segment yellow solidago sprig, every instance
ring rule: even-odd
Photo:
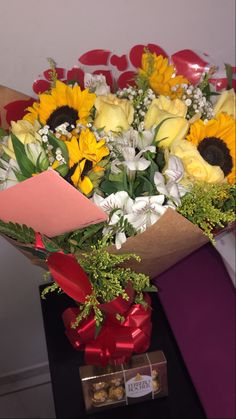
[[[181,98],[183,91],[183,87],[189,84],[189,81],[181,75],[175,75],[175,70],[173,65],[169,65],[168,59],[163,57],[162,55],[157,55],[146,50],[142,56],[142,62],[141,67],[138,72],[137,83],[141,88],[149,87],[158,95],[162,95],[170,97],[172,99],[177,98]]]
[[[182,199],[181,205],[177,209],[178,212],[194,224],[201,228],[206,236],[208,236],[211,241],[214,242],[213,229],[224,228],[227,224],[235,221],[236,187],[235,185],[230,185],[226,183],[217,184],[201,183],[195,183],[190,193],[187,193]]]
[[[108,251],[107,244],[107,239],[105,236],[102,240],[98,241],[97,245],[93,245],[90,252],[82,253],[78,255],[77,260],[89,276],[98,299],[103,302],[108,302],[121,295],[125,299],[127,299],[127,295],[125,292],[125,288],[129,282],[131,282],[135,291],[139,293],[149,290],[150,287],[153,291],[157,288],[150,286],[150,279],[147,275],[141,274],[133,271],[129,268],[125,268],[120,265],[126,261],[133,259],[140,261],[139,257],[133,254],[113,254]]]

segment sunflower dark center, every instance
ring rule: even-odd
[[[55,109],[50,116],[47,121],[47,124],[53,132],[56,128],[66,122],[69,124],[68,128],[67,129],[68,131],[72,130],[71,125],[72,125],[76,126],[76,122],[78,119],[78,113],[75,109],[70,107],[66,105],[67,106],[62,106]]]
[[[222,139],[214,137],[207,137],[202,140],[198,146],[198,150],[202,157],[210,164],[214,166],[220,166],[226,177],[232,171],[233,165],[233,161],[228,148],[224,141]]]

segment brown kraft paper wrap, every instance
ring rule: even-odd
[[[144,273],[150,276],[152,279],[169,268],[182,259],[203,245],[208,242],[208,238],[203,234],[201,230],[179,214],[169,208],[164,215],[152,226],[143,233],[129,238],[119,251],[113,246],[109,248],[109,251],[115,253],[133,253],[141,257],[141,262],[134,261],[130,261],[125,265],[134,269],[135,271]],[[4,236],[10,243],[16,247],[25,255],[30,259],[32,263],[41,267],[47,269],[46,262],[39,258],[37,258],[37,254],[32,255],[30,251],[34,245],[26,245],[15,241]],[[27,250],[29,247],[29,253]]]

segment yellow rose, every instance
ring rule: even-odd
[[[221,113],[224,112],[234,117],[235,120],[236,116],[236,101],[234,88],[229,90],[224,90],[219,97],[219,98],[214,107],[214,111],[216,115],[216,116]]]
[[[175,155],[181,159],[187,176],[191,181],[201,181],[214,184],[223,182],[224,178],[224,174],[219,166],[213,166],[206,162],[193,144],[186,140],[180,140],[173,143],[171,149],[171,154]]]
[[[110,94],[106,96],[101,96],[97,97],[95,102],[96,114],[94,125],[97,128],[104,128],[105,132],[112,131],[117,132],[123,130],[129,130],[130,125],[133,121],[134,114],[134,110],[132,104],[126,99],[118,99],[114,94]]]
[[[154,126],[161,124],[155,139],[158,143],[160,141],[159,145],[162,147],[170,147],[174,140],[182,139],[187,133],[189,128],[189,124],[185,118],[187,111],[187,106],[179,99],[170,100],[166,97],[161,95],[158,99],[154,99],[151,104],[146,114],[144,121],[144,127],[148,130]]]
[[[19,120],[19,121],[11,123],[11,132],[24,144],[34,143],[41,140],[40,136],[37,132],[40,128],[41,127],[38,121],[35,121],[33,125],[29,121],[25,120]],[[16,159],[12,143],[11,136],[9,136],[6,144],[3,148],[6,154],[10,156],[12,158],[16,160]]]

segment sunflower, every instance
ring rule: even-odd
[[[172,99],[177,98],[181,98],[183,91],[182,84],[189,84],[189,81],[181,75],[175,76],[175,71],[174,66],[168,64],[168,59],[163,57],[162,55],[158,55],[158,56],[154,53],[147,52],[142,55],[142,66],[139,70],[139,77],[143,78],[148,80],[149,85],[156,94],[161,95],[168,96]]]
[[[44,125],[48,125],[52,131],[55,131],[56,127],[66,122],[75,127],[77,122],[85,125],[96,98],[96,94],[90,93],[86,89],[82,91],[78,85],[74,85],[73,87],[67,85],[61,81],[57,80],[54,88],[48,93],[39,94],[39,102],[35,102],[32,107],[27,108],[28,112],[24,118],[32,123],[37,119]]]
[[[229,183],[231,184],[235,182],[235,120],[231,116],[221,112],[217,117],[206,122],[199,119],[191,125],[190,132],[186,139],[194,144],[203,158],[210,164],[213,166],[219,166],[222,170]]]

